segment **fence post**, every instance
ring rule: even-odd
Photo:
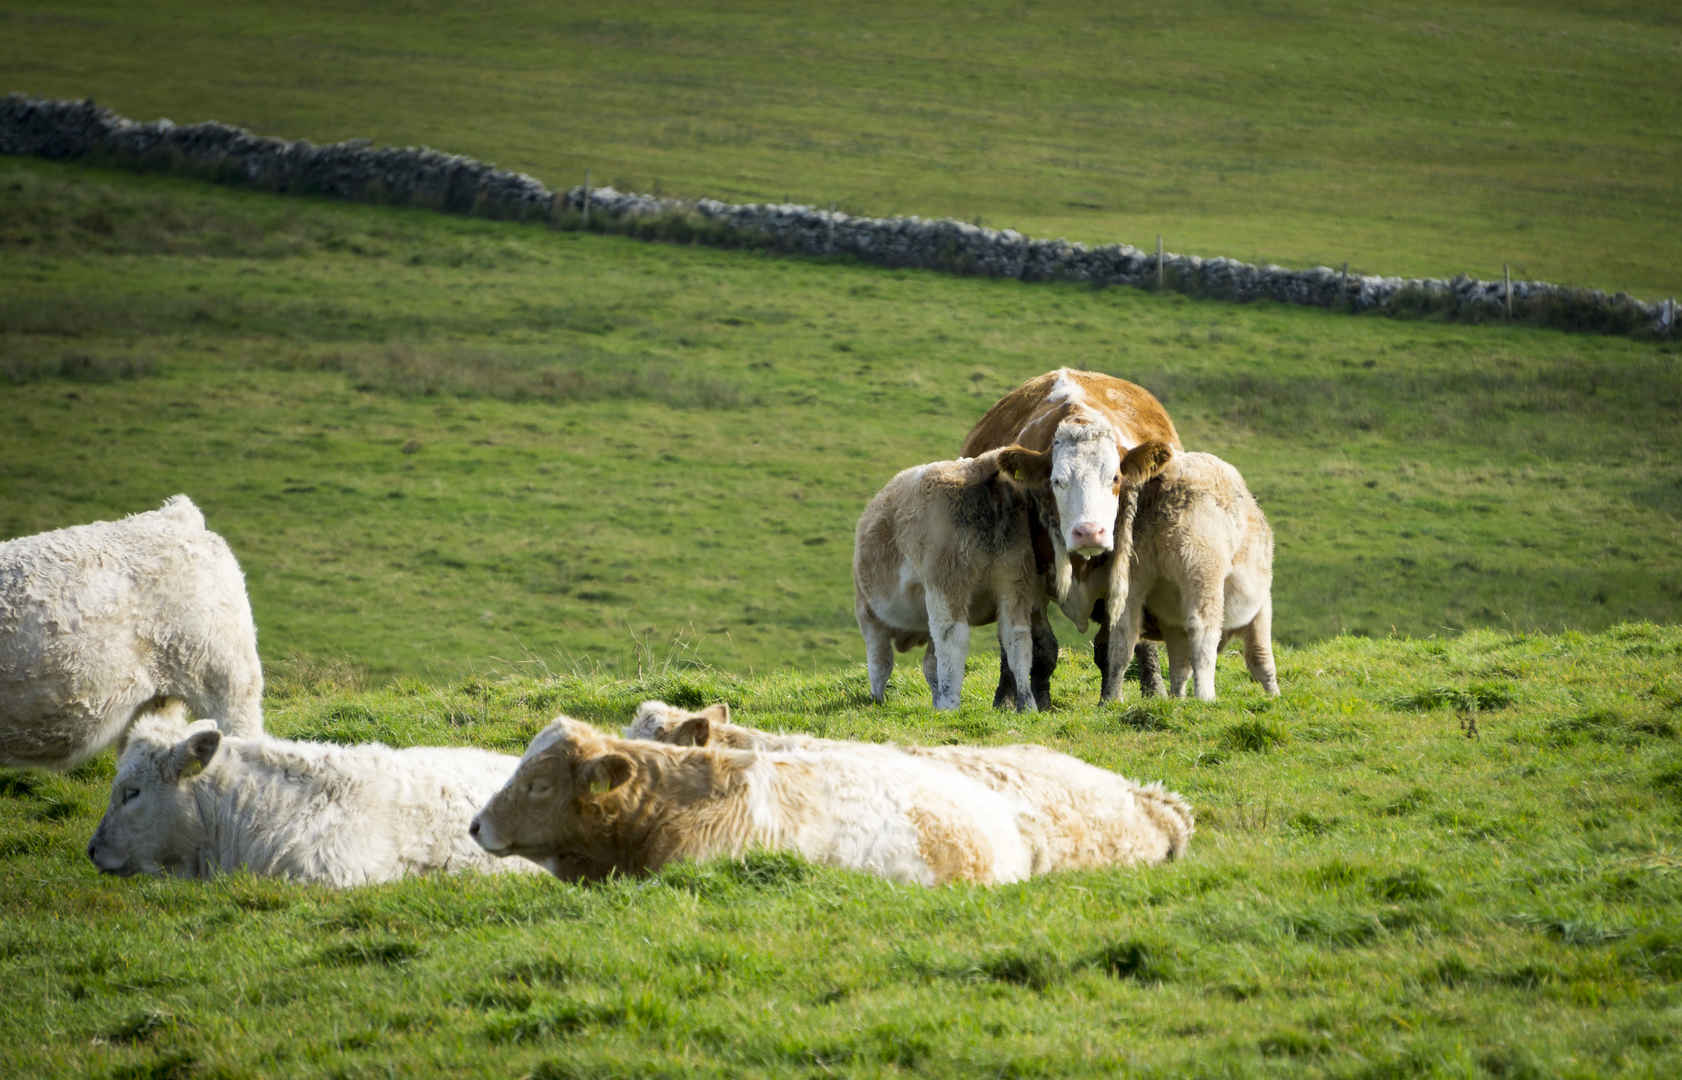
[[[1156,258],[1157,288],[1160,292],[1164,287],[1165,282],[1164,269],[1164,256],[1163,239],[1161,234],[1156,234]]]
[[[584,182],[582,216],[582,230],[587,232],[589,225],[589,219],[591,184],[591,173],[587,168]]]

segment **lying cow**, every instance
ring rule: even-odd
[[[871,697],[882,703],[896,652],[927,644],[922,666],[937,710],[958,706],[971,626],[997,620],[1001,653],[1016,676],[1014,703],[1019,712],[1035,710],[1032,618],[1045,605],[1044,572],[1050,553],[1043,526],[1051,456],[1010,446],[972,458],[918,465],[900,472],[870,501],[857,523],[853,561],[856,618],[865,641]]]
[[[1017,821],[1031,852],[1033,874],[1075,868],[1160,862],[1182,856],[1194,828],[1194,815],[1184,799],[1158,782],[1146,785],[1042,746],[917,746],[832,740],[801,734],[772,733],[732,723],[728,706],[720,703],[694,713],[653,700],[642,704],[626,735],[675,745],[722,746],[764,752],[804,751],[907,755],[943,765],[1019,802]]]
[[[931,885],[962,881],[992,883],[1023,879],[1033,867],[1009,800],[953,771],[908,757],[893,762],[865,754],[765,753],[668,745],[617,738],[571,718],[559,717],[533,739],[514,774],[474,818],[469,831],[488,852],[500,856],[518,855],[547,866],[559,876],[591,878],[652,872],[673,861],[741,855],[752,850],[790,851],[817,864],[862,870],[896,882]]]
[[[999,399],[966,435],[961,452],[968,457],[1013,444],[1050,453],[1057,528],[1051,531],[1055,552],[1050,595],[1083,634],[1091,617],[1100,623],[1093,654],[1101,675],[1101,697],[1110,699],[1125,670],[1108,662],[1115,612],[1104,607],[1105,597],[1126,593],[1127,560],[1113,557],[1131,542],[1131,507],[1124,498],[1118,475],[1121,456],[1138,444],[1155,440],[1177,448],[1181,445],[1174,424],[1157,398],[1137,384],[1102,373],[1062,368],[1031,378]],[[1043,610],[1036,610],[1033,626],[1036,683],[1048,685],[1057,657],[1055,638]],[[1141,644],[1137,649],[1141,684],[1147,693],[1163,692],[1155,647]],[[995,706],[1014,694],[1017,681],[1003,662]]]
[[[1149,442],[1132,449],[1122,463],[1123,484],[1138,492],[1132,562],[1125,602],[1111,601],[1119,609],[1118,629],[1110,641],[1111,663],[1123,663],[1138,640],[1148,613],[1159,627],[1169,655],[1170,689],[1175,696],[1184,696],[1188,676],[1199,699],[1215,700],[1214,673],[1218,650],[1234,635],[1243,638],[1247,669],[1269,695],[1279,693],[1271,640],[1273,535],[1266,518],[1236,469],[1211,454],[1178,452],[1164,443]]]
[[[206,529],[202,514],[185,495],[175,495],[157,509],[113,521],[74,526],[0,543],[0,764],[70,768],[120,740],[138,715],[166,696],[183,699],[196,714],[219,717],[227,732],[251,736],[261,731],[262,674],[255,628],[240,568],[224,539]]]
[[[473,748],[433,747],[395,749],[379,744],[346,746],[257,737],[223,736],[211,720],[188,724],[182,703],[172,702],[139,720],[119,761],[109,806],[87,850],[100,871],[125,876],[144,873],[203,878],[234,870],[340,887],[382,882],[428,872],[539,870],[518,860],[501,862],[486,855],[466,834],[473,812],[512,774],[518,758]]]

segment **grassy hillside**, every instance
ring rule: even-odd
[[[1003,720],[986,705],[987,666],[971,663],[971,693],[957,714],[931,715],[914,671],[898,672],[885,707],[864,703],[862,670],[749,677],[687,667],[617,679],[575,676],[399,684],[363,693],[323,680],[280,683],[268,703],[273,730],[311,738],[520,747],[557,710],[617,729],[647,695],[693,704],[726,698],[745,721],[851,738],[1044,743],[1186,794],[1200,817],[1187,859],[1164,867],[1060,874],[1009,887],[919,890],[767,856],[583,889],[547,879],[421,881],[336,893],[237,875],[211,883],[99,878],[83,850],[108,798],[110,755],[67,776],[0,770],[0,978],[10,990],[0,1024],[9,1076],[789,1076],[1316,1075],[1333,1077],[1674,1075],[1682,1061],[1682,860],[1682,629],[1631,623],[1595,635],[1482,632],[1415,641],[1338,638],[1281,652],[1282,698],[1263,699],[1232,656],[1220,666],[1220,703],[1164,702],[1100,710],[1072,672],[1054,685],[1059,711]]]
[[[1673,115],[1682,16],[1672,3],[1413,4],[1390,12],[1353,2],[1126,4],[905,2],[827,7],[641,0],[598,10],[524,0],[466,6],[426,0],[401,5],[72,0],[0,10],[0,65],[11,91],[96,100],[136,119],[222,120],[265,134],[324,141],[355,137],[464,152],[564,187],[592,177],[625,188],[749,201],[793,199],[868,213],[976,218],[1036,235],[1147,246],[1162,232],[1171,250],[1299,266],[1348,263],[1363,272],[1498,279],[1504,262],[1519,276],[1619,290],[1656,300],[1682,291],[1666,223],[1682,214],[1682,136]]]
[[[1188,445],[1218,452],[1244,471],[1277,531],[1276,628],[1282,641],[1301,644],[1339,633],[1428,635],[1481,625],[1517,630],[1596,629],[1633,619],[1675,622],[1681,606],[1682,358],[1674,347],[1533,331],[1360,319],[1266,305],[1238,307],[1133,292],[967,279],[677,247],[407,212],[280,199],[184,182],[0,160],[0,364],[0,535],[9,536],[151,508],[176,490],[192,494],[244,563],[270,671],[346,665],[375,676],[614,669],[697,659],[738,672],[830,668],[862,658],[851,610],[851,528],[868,496],[902,466],[954,455],[969,425],[1008,387],[1059,364],[1106,370],[1148,385],[1166,402]]]

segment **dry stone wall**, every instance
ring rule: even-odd
[[[809,256],[845,256],[873,264],[1038,281],[1068,281],[1169,289],[1196,296],[1239,301],[1267,300],[1350,311],[1484,320],[1513,319],[1570,329],[1667,337],[1676,335],[1676,304],[1535,281],[1486,281],[1464,276],[1444,279],[1348,274],[1325,266],[1302,270],[1247,264],[1233,259],[1146,251],[1124,244],[1089,246],[945,219],[875,218],[792,204],[731,204],[712,199],[680,200],[581,185],[557,194],[532,177],[433,149],[376,147],[361,139],[325,145],[260,136],[220,123],[135,122],[87,101],[41,100],[13,93],[0,102],[0,153],[156,168],[282,192],[312,194],[665,238],[762,247]]]

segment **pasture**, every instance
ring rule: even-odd
[[[916,890],[764,855],[591,887],[470,877],[337,892],[236,875],[209,883],[100,878],[85,855],[114,771],[109,753],[66,775],[0,769],[0,1075],[143,1077],[996,1075],[1673,1076],[1682,1060],[1682,352],[1673,344],[901,272],[265,195],[162,177],[0,157],[0,538],[151,508],[183,490],[243,563],[268,682],[267,725],[283,737],[519,749],[557,711],[617,729],[643,698],[729,703],[743,722],[846,738],[1043,743],[1185,794],[1200,819],[1187,859],[1161,868],[1061,874],[1008,888]],[[1056,4],[792,12],[645,3],[589,17],[516,1],[485,11],[422,2],[391,9],[74,2],[0,12],[0,68],[27,94],[94,98],[134,118],[221,119],[267,135],[432,144],[540,177],[739,200],[791,198],[863,213],[946,215],[1050,235],[1286,263],[1404,274],[1515,274],[1658,297],[1682,292],[1668,230],[1682,199],[1682,141],[1670,119],[1679,16],[1662,5],[1414,6],[1394,16],[1347,4],[1108,9]],[[1100,709],[1089,651],[1064,621],[1053,711],[1022,717],[989,709],[997,653],[978,631],[959,711],[933,715],[913,657],[901,660],[883,707],[869,705],[848,573],[852,525],[870,494],[903,465],[953,456],[973,420],[1006,388],[1057,365],[1111,371],[1156,392],[1185,440],[1239,467],[1274,525],[1280,699],[1265,699],[1227,653],[1215,703],[1151,701]]]

